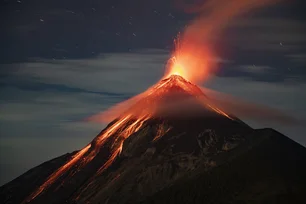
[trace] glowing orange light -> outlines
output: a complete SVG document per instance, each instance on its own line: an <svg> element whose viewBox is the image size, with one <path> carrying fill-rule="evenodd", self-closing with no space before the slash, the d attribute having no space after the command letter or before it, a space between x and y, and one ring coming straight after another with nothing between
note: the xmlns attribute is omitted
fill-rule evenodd
<svg viewBox="0 0 306 204"><path fill-rule="evenodd" d="M171 74L176 75L182 76L186 76L185 69L187 68L184 68L184 66L178 62L177 63L176 57L172 57L173 64L171 70L172 68Z"/></svg>
<svg viewBox="0 0 306 204"><path fill-rule="evenodd" d="M88 151L91 146L90 144L89 144L73 156L72 159L65 164L52 174L49 177L37 190L33 193L32 194L28 200L29 201L35 198L43 191L47 188L57 179L68 169L72 166Z"/></svg>
<svg viewBox="0 0 306 204"><path fill-rule="evenodd" d="M134 121L132 124L128 125L129 120L132 116L131 114L127 114L107 129L100 135L98 137L96 141L96 146L92 149L91 143L81 150L71 158L72 159L62 166L52 174L49 177L36 191L31 194L29 198L24 201L26 202L30 201L34 199L44 191L58 179L62 175L68 171L73 166L78 163L78 169L82 168L85 165L94 159L97 154L98 154L100 149L109 137L111 137L114 133L118 133L114 142L112 146L111 155L110 157L98 171L99 174L109 167L117 156L121 153L124 139L128 138L132 134L137 131L141 128L143 124L149 117L148 115L143 115ZM116 144L120 140L119 146ZM126 127L121 130L125 125Z"/></svg>
<svg viewBox="0 0 306 204"><path fill-rule="evenodd" d="M112 153L110 157L98 171L98 174L102 173L105 169L106 169L112 164L114 160L117 156L118 155L121 153L123 145L123 142L121 142L118 148L112 152Z"/></svg>
<svg viewBox="0 0 306 204"><path fill-rule="evenodd" d="M208 51L208 47L190 40L185 40L184 37L181 41L179 37L174 41L175 45L175 50L170 59L167 66L166 72L164 78L168 78L172 75L177 75L181 76L185 79L194 83L198 83L203 81L207 79L211 73L214 67L212 57L213 57L211 51Z"/></svg>
<svg viewBox="0 0 306 204"><path fill-rule="evenodd" d="M153 142L157 141L158 140L168 132L171 130L171 127L165 128L164 125L159 125L157 128L157 132L155 137L153 138Z"/></svg>

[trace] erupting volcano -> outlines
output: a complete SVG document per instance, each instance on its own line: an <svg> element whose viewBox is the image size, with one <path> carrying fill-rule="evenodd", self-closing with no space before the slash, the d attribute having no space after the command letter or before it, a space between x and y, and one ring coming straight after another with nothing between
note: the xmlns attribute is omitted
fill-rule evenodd
<svg viewBox="0 0 306 204"><path fill-rule="evenodd" d="M306 200L302 192L305 188L306 154L305 148L282 135L270 129L254 130L234 116L225 112L215 105L208 96L203 93L200 88L176 73L163 78L158 83L114 111L106 112L107 118L116 117L113 121L95 137L93 141L80 150L57 158L36 167L1 188L1 203L157 203L202 203L203 199L210 203L230 203L255 199L262 201L284 197L290 201L294 199L298 201ZM264 198L253 198L253 187ZM98 119L106 115L98 115Z"/></svg>
<svg viewBox="0 0 306 204"><path fill-rule="evenodd" d="M162 80L154 86L143 93L143 97L122 114L104 130L89 144L77 153L68 161L48 177L46 181L24 201L28 202L33 200L38 196L43 193L56 184L58 179L66 175L60 185L64 185L64 183L92 162L103 150L109 155L102 159L100 167L95 174L99 175L109 167L120 154L122 152L124 141L132 135L145 127L152 121L160 121L154 137L151 142L155 142L170 130L172 126L168 125L168 129L164 127L169 121L177 119L191 119L195 117L199 117L226 118L230 120L235 120L227 114L210 103L208 98L204 94L197 86L187 81L182 77L178 75L171 75L167 78Z"/></svg>
<svg viewBox="0 0 306 204"><path fill-rule="evenodd" d="M54 204L73 203L83 204L112 203L249 203L306 203L305 191L306 187L306 149L285 136L271 129L263 129L255 130L237 118L238 113L251 113L250 116L270 120L292 121L290 117L285 117L278 112L234 100L222 100L211 97L212 91L197 86L214 72L213 54L207 42L226 25L230 19L253 8L273 3L277 0L257 0L217 1L208 0L202 5L191 10L198 12L209 10L208 15L199 15L184 32L181 41L176 41L176 48L167 65L165 75L154 85L142 93L109 109L102 113L88 118L87 120L110 123L91 142L82 149L59 157L41 164L0 188L0 202L6 204L32 203Z"/></svg>

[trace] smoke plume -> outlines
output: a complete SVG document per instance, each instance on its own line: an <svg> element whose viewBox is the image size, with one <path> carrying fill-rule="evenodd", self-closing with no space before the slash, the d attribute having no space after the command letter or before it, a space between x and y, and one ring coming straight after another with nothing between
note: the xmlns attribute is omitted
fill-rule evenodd
<svg viewBox="0 0 306 204"><path fill-rule="evenodd" d="M202 42L208 40L217 35L233 20L237 17L247 14L257 9L268 6L273 5L281 0L205 0L198 0L194 5L188 6L187 4L183 5L185 8L184 10L189 13L196 13L197 17L187 26L183 34L183 41L193 41Z"/></svg>
<svg viewBox="0 0 306 204"><path fill-rule="evenodd" d="M217 38L221 35L223 30L234 20L238 17L260 8L274 4L282 0L202 0L197 0L193 5L189 5L183 2L179 4L187 13L194 13L196 17L188 24L180 35L177 43L176 41L176 48L171 59L175 59L175 63L166 69L166 76L176 73L178 73L188 80L198 84L213 75L216 67L216 57L212 45Z"/></svg>

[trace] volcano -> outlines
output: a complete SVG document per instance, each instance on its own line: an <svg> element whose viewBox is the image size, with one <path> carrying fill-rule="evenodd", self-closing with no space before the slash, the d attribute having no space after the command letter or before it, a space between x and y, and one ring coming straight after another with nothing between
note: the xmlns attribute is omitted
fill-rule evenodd
<svg viewBox="0 0 306 204"><path fill-rule="evenodd" d="M150 88L125 110L121 113L87 145L81 150L66 154L35 167L12 181L1 187L0 192L0 203L42 203L46 204L81 203L215 203L305 203L306 175L306 149L302 146L272 129L253 129L234 116L216 107L206 95L195 85L177 75L171 75Z"/></svg>

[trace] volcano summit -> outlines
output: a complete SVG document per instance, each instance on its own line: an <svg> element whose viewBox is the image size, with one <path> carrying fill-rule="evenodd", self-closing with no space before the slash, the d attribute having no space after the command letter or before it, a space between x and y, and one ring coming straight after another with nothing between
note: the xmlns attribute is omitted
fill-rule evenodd
<svg viewBox="0 0 306 204"><path fill-rule="evenodd" d="M233 203L299 203L306 202L305 194L306 184L306 149L283 135L271 129L254 130L234 116L216 107L200 88L177 75L172 75L158 83L139 96L123 111L83 149L59 157L35 167L7 184L0 188L0 203L42 203L46 204L79 203Z"/></svg>

